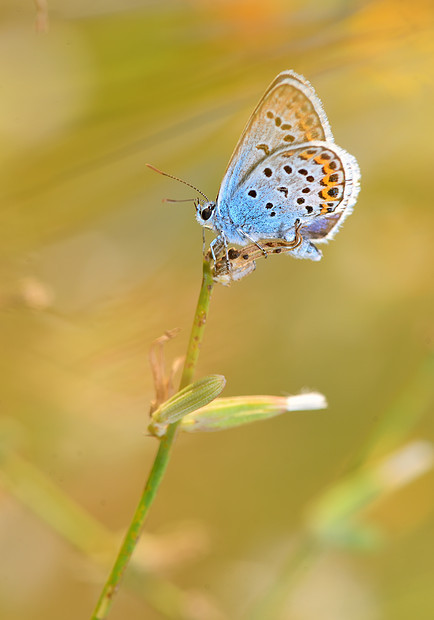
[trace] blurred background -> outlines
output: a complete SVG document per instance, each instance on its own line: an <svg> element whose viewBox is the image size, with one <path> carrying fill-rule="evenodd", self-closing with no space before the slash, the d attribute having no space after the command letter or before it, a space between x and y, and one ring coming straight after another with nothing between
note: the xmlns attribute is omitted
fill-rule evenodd
<svg viewBox="0 0 434 620"><path fill-rule="evenodd" d="M155 453L157 440L146 436L149 404L154 395L148 359L150 344L166 330L180 326L181 332L166 348L168 363L185 352L200 283L202 242L192 203L162 203L162 198L195 198L188 188L150 172L147 162L189 181L214 198L229 158L249 115L270 82L281 70L292 69L310 79L323 102L338 144L357 157L362 171L362 190L354 212L317 264L280 255L259 262L255 273L229 288L216 285L197 374L222 373L228 380L224 395L293 394L312 388L327 395L328 410L292 414L222 433L179 436L165 480L150 513L145 538L135 560L141 576L124 584L109 618L283 618L293 620L432 619L434 611L434 503L432 461L434 265L432 179L434 8L429 0L228 1L62 0L43 1L3 0L0 10L0 236L0 384L0 616L9 619L89 618L122 534L130 520ZM393 483L367 503L363 517L379 534L376 545L325 544L307 558L294 559L294 551L306 535L310 513L325 492L363 470L377 480L385 462ZM411 460L389 460L411 443Z"/></svg>

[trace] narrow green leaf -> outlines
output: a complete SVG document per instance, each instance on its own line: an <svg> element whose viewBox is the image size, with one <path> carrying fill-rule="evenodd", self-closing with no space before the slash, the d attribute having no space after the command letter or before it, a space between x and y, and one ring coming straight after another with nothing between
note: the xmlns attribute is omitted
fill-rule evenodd
<svg viewBox="0 0 434 620"><path fill-rule="evenodd" d="M149 431L156 436L163 436L166 426L180 420L188 414L208 404L216 398L221 393L225 386L226 382L224 375L209 375L185 387L159 406L153 413L151 417L152 421L149 427Z"/></svg>
<svg viewBox="0 0 434 620"><path fill-rule="evenodd" d="M308 393L295 396L283 397L269 395L263 396L247 396L224 398L219 398L212 403L185 416L181 423L182 430L189 432L205 432L223 430L260 420L267 419L289 411L296 411L321 409L327 406L324 396L318 393Z"/></svg>

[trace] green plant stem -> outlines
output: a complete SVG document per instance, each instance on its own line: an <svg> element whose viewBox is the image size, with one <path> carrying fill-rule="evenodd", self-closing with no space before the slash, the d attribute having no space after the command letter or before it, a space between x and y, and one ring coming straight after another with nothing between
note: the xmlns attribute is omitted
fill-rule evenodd
<svg viewBox="0 0 434 620"><path fill-rule="evenodd" d="M167 433L161 438L159 448L143 492L111 572L104 586L91 620L102 620L106 618L110 610L115 595L138 541L143 528L145 519L161 482L168 464L171 448L175 438L179 421L168 427ZM211 295L213 288L213 281L209 262L204 259L203 264L203 279L189 342L179 389L183 388L192 382L199 354L207 317Z"/></svg>

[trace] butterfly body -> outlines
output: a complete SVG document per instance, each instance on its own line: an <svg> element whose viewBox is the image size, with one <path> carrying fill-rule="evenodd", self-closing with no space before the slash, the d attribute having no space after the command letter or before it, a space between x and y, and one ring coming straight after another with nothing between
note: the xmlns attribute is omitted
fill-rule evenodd
<svg viewBox="0 0 434 620"><path fill-rule="evenodd" d="M297 228L301 232L302 242L291 252L295 257L319 260L322 254L313 243L330 239L350 212L357 198L360 174L356 159L336 145L326 116L312 86L302 77L289 70L280 74L269 87L250 118L229 163L216 201L197 205L196 217L200 224L215 231L224 246L231 242L242 245L267 239L293 240Z"/></svg>

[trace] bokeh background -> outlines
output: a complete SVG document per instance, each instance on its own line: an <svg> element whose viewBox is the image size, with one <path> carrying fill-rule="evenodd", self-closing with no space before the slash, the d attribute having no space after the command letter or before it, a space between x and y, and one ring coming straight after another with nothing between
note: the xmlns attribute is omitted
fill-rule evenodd
<svg viewBox="0 0 434 620"><path fill-rule="evenodd" d="M363 185L357 207L318 264L282 256L259 261L256 272L230 288L215 288L197 376L220 372L228 379L224 395L297 393L304 388L320 390L330 402L327 411L292 414L227 432L179 436L165 480L149 517L143 545L136 556L143 577L124 585L109 617L119 619L178 617L208 619L252 617L297 620L429 620L434 615L434 494L429 441L433 439L433 301L434 263L432 182L434 13L431 0L224 1L66 0L39 1L3 0L0 10L1 322L0 616L9 619L89 618L121 534L130 520L156 449L156 440L145 436L153 390L148 355L150 344L167 329L181 327L180 335L166 346L168 363L185 352L201 277L202 236L191 203L162 203L162 198L192 198L191 190L144 168L147 161L198 186L211 197L215 196L229 157L249 115L270 81L282 70L292 68L312 81L328 114L337 143L359 158ZM324 492L362 469L372 472L394 452L416 441L410 462L399 462L409 480L368 502L363 518L384 535L382 543L356 549L330 544L316 550L309 561L293 559L294 550L307 531L310 509Z"/></svg>

